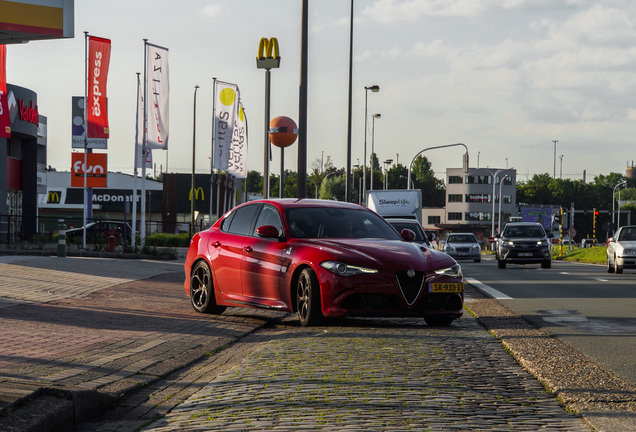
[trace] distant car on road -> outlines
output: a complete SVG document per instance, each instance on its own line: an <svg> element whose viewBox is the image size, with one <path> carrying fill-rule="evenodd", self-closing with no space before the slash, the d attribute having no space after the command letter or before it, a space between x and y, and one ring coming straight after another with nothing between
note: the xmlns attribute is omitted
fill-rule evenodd
<svg viewBox="0 0 636 432"><path fill-rule="evenodd" d="M455 259L472 259L476 262L481 262L481 247L476 237L473 233L450 233L445 241L443 251Z"/></svg>
<svg viewBox="0 0 636 432"><path fill-rule="evenodd" d="M607 249L607 272L621 274L624 268L636 268L636 225L624 226L620 227L613 237L610 238Z"/></svg>
<svg viewBox="0 0 636 432"><path fill-rule="evenodd" d="M428 236L419 222L415 219L391 218L385 218L386 221L394 227L397 231L401 233L403 229L409 229L415 233L415 239L413 241L424 245L428 247L432 247L430 242Z"/></svg>
<svg viewBox="0 0 636 432"><path fill-rule="evenodd" d="M581 245L582 248L586 248L598 246L601 244L594 238L587 238L582 240Z"/></svg>
<svg viewBox="0 0 636 432"><path fill-rule="evenodd" d="M552 233L547 234L541 224L537 223L520 222L518 223L508 223L501 234L496 235L497 240L496 258L500 269L506 268L507 263L522 264L529 264L540 263L542 268L551 268L551 247L549 239L553 237Z"/></svg>
<svg viewBox="0 0 636 432"><path fill-rule="evenodd" d="M99 243L100 238L105 239L109 237L111 232L122 242L131 243L131 239L132 228L127 223L120 221L112 221L105 220L101 221L97 221L86 224L86 236L87 242L92 244ZM66 240L73 243L82 243L83 237L83 227L79 228L74 228L66 231Z"/></svg>

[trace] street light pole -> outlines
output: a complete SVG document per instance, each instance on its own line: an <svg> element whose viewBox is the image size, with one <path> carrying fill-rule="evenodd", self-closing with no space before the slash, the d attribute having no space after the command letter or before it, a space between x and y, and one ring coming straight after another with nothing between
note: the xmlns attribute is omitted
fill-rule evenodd
<svg viewBox="0 0 636 432"><path fill-rule="evenodd" d="M363 178L363 186L362 195L364 199L366 188L366 172L367 150L367 119L368 121L367 107L368 91L370 90L373 92L379 92L380 89L378 85L374 85L370 86L365 86L365 120L364 124L365 126L364 139L364 143Z"/></svg>
<svg viewBox="0 0 636 432"><path fill-rule="evenodd" d="M195 223L194 212L195 190L195 154L196 132L196 97L199 86L195 85L194 91L193 114L193 132L192 155L192 163L191 186L190 196L191 206L191 212L190 217L191 221L190 228L190 237L192 237L194 230Z"/></svg>
<svg viewBox="0 0 636 432"><path fill-rule="evenodd" d="M370 172L371 179L370 180L370 190L374 189L373 185L374 181L374 129L375 119L377 118L381 118L381 114L377 113L373 113L375 114L372 114L372 140L371 159L370 163L371 167Z"/></svg>
<svg viewBox="0 0 636 432"><path fill-rule="evenodd" d="M552 141L554 144L554 167L553 178L556 178L556 148L558 140L552 140Z"/></svg>
<svg viewBox="0 0 636 432"><path fill-rule="evenodd" d="M351 0L350 27L349 63L348 95L348 118L347 141L347 149L346 172L347 174L345 182L345 202L351 202L351 181L350 177L351 169L351 135L352 113L352 90L353 46L353 31L354 9L354 0Z"/></svg>
<svg viewBox="0 0 636 432"><path fill-rule="evenodd" d="M507 173L500 181L499 195L499 199L498 220L498 230L501 231L501 226L502 206L502 200L503 202L502 195L502 187L505 179L509 177Z"/></svg>
<svg viewBox="0 0 636 432"><path fill-rule="evenodd" d="M615 232L617 228L616 225L615 203L616 201L615 197L617 188L627 183L624 181L619 183L613 188L612 201L612 222L615 227L614 232ZM619 202L619 214L618 221L620 224L620 199ZM619 193L620 195L620 190Z"/></svg>
<svg viewBox="0 0 636 432"><path fill-rule="evenodd" d="M468 149L466 145L462 143L456 143L454 144L444 145L431 147L423 149L414 156L409 165L407 172L409 186L411 182L411 178L412 166L416 158L421 154L429 150L443 148L457 146L463 146L466 151L464 155L464 172L468 173L469 166Z"/></svg>

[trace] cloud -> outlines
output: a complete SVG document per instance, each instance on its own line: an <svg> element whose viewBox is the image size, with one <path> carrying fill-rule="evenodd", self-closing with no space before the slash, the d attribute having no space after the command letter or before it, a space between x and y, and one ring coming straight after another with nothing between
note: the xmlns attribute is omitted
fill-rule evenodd
<svg viewBox="0 0 636 432"><path fill-rule="evenodd" d="M204 7L202 13L206 16L210 18L216 18L222 15L223 10L222 6L218 5L211 4Z"/></svg>

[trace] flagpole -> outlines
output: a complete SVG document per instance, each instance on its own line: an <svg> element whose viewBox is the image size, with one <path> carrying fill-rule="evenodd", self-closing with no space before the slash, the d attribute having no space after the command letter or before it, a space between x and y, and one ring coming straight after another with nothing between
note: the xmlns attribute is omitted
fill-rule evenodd
<svg viewBox="0 0 636 432"><path fill-rule="evenodd" d="M86 249L86 227L87 217L88 199L87 178L86 174L87 168L87 154L88 150L87 139L88 131L87 116L88 94L88 32L84 30L85 38L85 80L84 87L85 87L84 104L84 163L82 171L83 171L83 190L84 194L83 217L83 224L82 245L83 249Z"/></svg>
<svg viewBox="0 0 636 432"><path fill-rule="evenodd" d="M139 110L140 84L140 73L136 72L137 78L136 121L134 151L134 168L132 206L132 222L131 245L134 251L136 243L136 224L137 208L136 204L137 200L137 186L138 166L141 159L145 164L145 157L143 160L141 157L138 146L139 140Z"/></svg>
<svg viewBox="0 0 636 432"><path fill-rule="evenodd" d="M210 202L209 221L210 227L213 223L213 208L214 174L214 165L215 161L214 154L215 150L214 146L215 142L215 126L216 122L215 118L216 100L216 84L217 78L213 76L213 98L212 121L212 133L211 156L211 166L210 187L210 191L209 198ZM218 206L217 211L218 213Z"/></svg>
<svg viewBox="0 0 636 432"><path fill-rule="evenodd" d="M146 147L147 145L147 88L148 84L147 75L147 51L148 39L144 39L144 93L143 110L144 126L143 131L142 152L144 159L142 165L142 178L141 201L141 209L140 244L142 248L145 244L146 220L145 216L146 206L146 163L145 159L147 151Z"/></svg>

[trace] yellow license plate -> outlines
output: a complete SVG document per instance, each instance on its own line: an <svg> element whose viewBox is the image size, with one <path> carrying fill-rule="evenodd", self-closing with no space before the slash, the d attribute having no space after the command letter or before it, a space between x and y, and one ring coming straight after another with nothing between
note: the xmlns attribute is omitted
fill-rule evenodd
<svg viewBox="0 0 636 432"><path fill-rule="evenodd" d="M430 292L437 293L463 293L463 283L431 283L431 288Z"/></svg>

